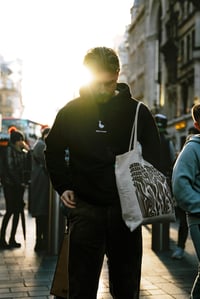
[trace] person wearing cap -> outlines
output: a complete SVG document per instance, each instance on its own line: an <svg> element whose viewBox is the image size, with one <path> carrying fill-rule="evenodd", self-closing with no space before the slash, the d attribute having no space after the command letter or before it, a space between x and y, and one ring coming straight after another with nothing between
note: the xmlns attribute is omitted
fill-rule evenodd
<svg viewBox="0 0 200 299"><path fill-rule="evenodd" d="M26 162L26 158L28 147L25 143L25 139L24 134L20 131L16 130L12 130L10 134L10 138L9 143L7 147L5 158L5 169L4 174L2 178L2 182L3 188L6 204L6 212L3 218L1 227L0 236L0 249L18 248L22 245L16 241L15 238L19 219L20 212L24 209L24 203L23 199L25 188L26 183L25 172ZM12 215L13 215L11 232L9 242L7 242L6 237L6 230L10 219Z"/></svg>
<svg viewBox="0 0 200 299"><path fill-rule="evenodd" d="M33 147L32 152L32 168L31 172L30 193L30 211L31 215L35 218L36 234L36 241L34 249L36 252L41 251L47 249L48 241L48 223L49 199L50 181L48 173L46 167L44 152L45 146L45 140L50 130L51 129L48 127L43 128L41 137L38 140Z"/></svg>
<svg viewBox="0 0 200 299"><path fill-rule="evenodd" d="M46 151L45 151L47 166L54 188L59 194L62 202L66 207L70 240L69 245L69 299L93 299L97 297L98 283L105 254L109 262L108 263L110 293L114 299L139 299L142 253L142 236L141 225L131 232L122 219L121 209L115 174L115 161L116 155L128 152L130 138L138 101L132 98L128 85L124 83L117 83L120 69L118 57L113 49L105 47L97 47L89 50L84 58L84 65L91 71L92 79L89 85L80 89L80 97L71 101L59 111L52 128L46 139ZM141 104L138 117L138 139L142 146L144 158L158 168L159 164L160 145L158 131L153 117L147 106ZM69 149L69 167L66 162L66 149Z"/></svg>

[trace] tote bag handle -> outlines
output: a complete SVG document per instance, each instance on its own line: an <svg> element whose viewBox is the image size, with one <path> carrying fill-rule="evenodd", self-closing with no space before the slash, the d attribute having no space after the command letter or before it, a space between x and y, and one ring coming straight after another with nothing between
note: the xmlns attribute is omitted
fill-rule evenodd
<svg viewBox="0 0 200 299"><path fill-rule="evenodd" d="M141 102L138 102L135 115L135 118L132 129L131 134L129 146L129 150L130 152L133 144L133 148L137 147L136 146L137 138L137 133L138 119L139 107L140 109ZM133 133L134 135L134 143L133 140Z"/></svg>

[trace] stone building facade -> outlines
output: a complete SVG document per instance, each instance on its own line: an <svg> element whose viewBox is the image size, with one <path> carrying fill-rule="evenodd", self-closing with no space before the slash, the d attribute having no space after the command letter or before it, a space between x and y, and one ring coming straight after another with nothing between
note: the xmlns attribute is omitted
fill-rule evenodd
<svg viewBox="0 0 200 299"><path fill-rule="evenodd" d="M191 108L193 104L200 101L200 0L135 0L131 12L131 23L128 30L128 43L129 61L128 80L133 96L143 101L151 110L154 114L159 112L165 114L168 118L168 129L178 151L179 151L187 134L188 130L192 125L191 114Z"/></svg>
<svg viewBox="0 0 200 299"><path fill-rule="evenodd" d="M21 68L22 68L21 61L17 59L17 60L7 62L1 55L0 57L0 111L1 117L21 117L23 110L22 98L21 91L21 83L22 79Z"/></svg>

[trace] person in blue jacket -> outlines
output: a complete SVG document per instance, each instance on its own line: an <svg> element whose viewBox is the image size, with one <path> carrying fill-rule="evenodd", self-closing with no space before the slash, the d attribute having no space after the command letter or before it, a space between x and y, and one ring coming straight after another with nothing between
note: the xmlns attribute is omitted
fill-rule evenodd
<svg viewBox="0 0 200 299"><path fill-rule="evenodd" d="M172 183L173 193L178 205L186 212L187 216L187 220L191 236L198 259L200 264L200 134L195 134L188 139L178 157L174 166L173 170L172 179ZM198 273L193 285L191 292L191 299L200 299L200 267L199 265ZM195 128L200 132L200 102L192 107L192 115L194 123Z"/></svg>

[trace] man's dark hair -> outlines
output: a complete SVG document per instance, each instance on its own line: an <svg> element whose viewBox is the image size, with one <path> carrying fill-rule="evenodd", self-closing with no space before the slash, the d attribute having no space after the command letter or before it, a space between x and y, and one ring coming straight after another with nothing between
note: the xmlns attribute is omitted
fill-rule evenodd
<svg viewBox="0 0 200 299"><path fill-rule="evenodd" d="M200 103L195 104L192 108L192 116L193 120L199 123L200 125Z"/></svg>
<svg viewBox="0 0 200 299"><path fill-rule="evenodd" d="M84 65L90 69L95 71L98 70L104 70L112 73L116 73L119 72L120 69L118 56L117 55L113 49L105 47L96 47L91 49L90 49L85 56L83 61Z"/></svg>

